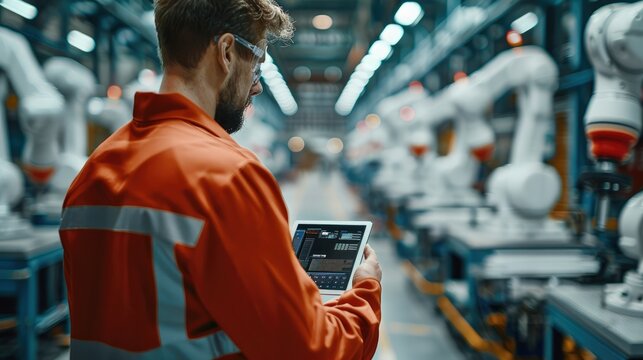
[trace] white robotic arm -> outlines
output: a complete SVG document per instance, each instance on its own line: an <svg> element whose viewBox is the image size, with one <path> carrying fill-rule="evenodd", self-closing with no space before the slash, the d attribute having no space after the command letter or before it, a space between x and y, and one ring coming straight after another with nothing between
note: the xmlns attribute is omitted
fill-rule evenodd
<svg viewBox="0 0 643 360"><path fill-rule="evenodd" d="M26 143L23 153L23 158L25 170L32 180L37 183L44 183L48 181L53 173L59 154L59 147L57 137L64 105L63 97L46 79L38 63L25 38L19 34L4 28L0 28L0 67L4 70L17 93L20 100L20 120L22 128L26 136Z"/></svg>
<svg viewBox="0 0 643 360"><path fill-rule="evenodd" d="M97 124L107 129L112 133L116 132L121 127L131 120L132 116L132 108L122 99L118 99L118 100L100 97L94 97L88 101L88 111L89 121Z"/></svg>
<svg viewBox="0 0 643 360"><path fill-rule="evenodd" d="M380 128L385 131L385 136L379 136L383 150L380 154L381 168L373 181L375 186L386 191L394 198L403 196L408 186L415 163L410 151L405 131L413 122L414 114L409 114L408 120L404 118L400 112L413 111L410 106L414 102L429 96L424 89L419 87L411 87L406 90L382 100L376 108L376 112L380 115L382 124ZM376 129L379 134L380 129Z"/></svg>
<svg viewBox="0 0 643 360"><path fill-rule="evenodd" d="M632 258L641 260L638 267L638 272L643 275L643 191L630 199L624 207L619 219L620 244L621 248L626 255Z"/></svg>
<svg viewBox="0 0 643 360"><path fill-rule="evenodd" d="M626 160L633 146L637 143L641 130L641 111L640 102L641 82L643 78L643 1L632 4L613 4L602 7L591 16L585 31L585 40L588 56L594 68L595 80L594 92L590 100L585 117L585 131L591 145L591 153L597 163L597 170L607 173L616 173L616 166ZM598 229L604 229L610 204L609 193L598 189Z"/></svg>
<svg viewBox="0 0 643 360"><path fill-rule="evenodd" d="M0 160L10 161L10 152L8 134L6 120L6 116L4 108L5 101L8 94L8 85L7 80L4 74L0 72Z"/></svg>
<svg viewBox="0 0 643 360"><path fill-rule="evenodd" d="M158 92L160 88L163 78L163 74L155 74L152 70L146 69L142 69L139 73L137 77L131 82L126 85L123 90L123 99L129 103L132 108L134 103L135 94L138 92Z"/></svg>
<svg viewBox="0 0 643 360"><path fill-rule="evenodd" d="M403 130L409 126L413 121L403 119L400 113L402 110L403 112L405 108L410 109L414 108L413 104L428 98L429 96L427 92L422 88L418 87L412 87L406 90L382 100L376 108L376 112L381 118L382 122L382 126L386 128L391 135L391 140L395 142L403 140L399 138L403 135ZM414 109L409 111L416 111ZM412 117L418 117L414 115Z"/></svg>
<svg viewBox="0 0 643 360"><path fill-rule="evenodd" d="M499 168L489 178L489 202L498 206L499 214L497 220L498 229L510 236L532 236L537 233L542 236L554 238L569 236L561 225L547 220L549 213L560 196L561 182L558 173L550 166L543 163L547 145L547 134L553 126L553 95L557 87L558 70L556 64L546 52L540 48L531 46L508 50L500 54L466 80L468 84L454 100L457 108L466 117L482 117L495 100L512 89L516 89L518 96L518 107L519 111L509 164Z"/></svg>
<svg viewBox="0 0 643 360"><path fill-rule="evenodd" d="M87 140L86 107L88 99L94 94L96 85L96 78L89 69L72 59L60 57L54 57L47 60L44 65L44 72L47 79L62 93L65 98L66 103L65 112L65 120L63 126L63 151L72 154L83 157L87 156Z"/></svg>
<svg viewBox="0 0 643 360"><path fill-rule="evenodd" d="M613 4L602 7L593 14L588 23L585 34L586 48L595 73L595 88L585 116L585 130L591 145L591 153L596 160L599 169L609 172L615 172L618 164L626 161L633 146L637 143L642 128L640 98L643 75L643 0L632 4ZM627 256L640 259L638 269L625 275L625 282L606 294L605 302L608 309L628 315L643 317L643 193L639 193L628 201L619 218L620 247ZM610 201L606 194L602 194L599 199L598 220L598 227L603 229Z"/></svg>
<svg viewBox="0 0 643 360"><path fill-rule="evenodd" d="M585 34L585 40L588 54L595 71L595 88L586 113L586 132L592 146L592 153L597 161L620 162L625 160L632 146L636 144L641 131L641 109L640 104L641 82L643 78L643 1L632 4L614 4L603 7L594 13L588 23Z"/></svg>
<svg viewBox="0 0 643 360"><path fill-rule="evenodd" d="M434 97L422 99L412 104L412 106L416 112L417 116L417 120L416 124L419 126L430 127L434 127L446 121L455 117L457 113L454 103L450 101L449 94L447 88L439 93Z"/></svg>
<svg viewBox="0 0 643 360"><path fill-rule="evenodd" d="M22 177L19 168L11 162L8 133L6 129L6 119L4 105L6 97L8 93L8 85L6 79L3 74L0 74L0 218L7 217L10 213L10 209L22 196L24 192Z"/></svg>
<svg viewBox="0 0 643 360"><path fill-rule="evenodd" d="M505 51L497 56L470 77L464 81L468 83L453 100L456 106L466 117L473 116L483 116L487 109L498 98L512 89L517 89L519 100L519 116L510 158L510 163L541 162L545 153L546 133L551 126L553 117L553 95L558 85L558 69L552 58L541 48L534 46L526 46Z"/></svg>
<svg viewBox="0 0 643 360"><path fill-rule="evenodd" d="M605 300L607 308L617 312L635 316L643 317L643 191L630 199L624 207L619 219L620 243L621 248L626 255L635 259L639 259L638 269L625 275L625 283L618 285L615 291L609 291Z"/></svg>
<svg viewBox="0 0 643 360"><path fill-rule="evenodd" d="M417 201L418 210L425 207L448 205L479 205L480 201L479 196L471 187L478 173L479 161L487 159L492 152L494 135L490 127L481 116L471 117L464 117L457 109L455 99L459 97L468 86L467 81L458 81L445 89L432 99L423 99L413 104L417 117L417 127L413 130L426 132L447 120L453 120L455 125L455 132L456 136L454 146L448 155L436 158L431 164L431 168L427 175L426 186L428 199Z"/></svg>

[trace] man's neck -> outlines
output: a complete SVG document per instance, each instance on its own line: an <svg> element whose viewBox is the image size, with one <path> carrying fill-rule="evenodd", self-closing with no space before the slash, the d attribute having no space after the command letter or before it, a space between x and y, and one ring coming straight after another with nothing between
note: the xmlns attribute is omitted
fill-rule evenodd
<svg viewBox="0 0 643 360"><path fill-rule="evenodd" d="M166 71L163 77L159 93L178 93L184 96L190 100L213 118L216 106L218 95L212 88L212 86L203 81L204 77L202 76L192 76L190 80L186 80L186 77L172 72Z"/></svg>

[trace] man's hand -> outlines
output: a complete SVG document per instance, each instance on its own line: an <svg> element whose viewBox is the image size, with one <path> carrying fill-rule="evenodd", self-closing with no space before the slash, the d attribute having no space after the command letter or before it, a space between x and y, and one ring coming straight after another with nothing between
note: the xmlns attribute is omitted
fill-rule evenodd
<svg viewBox="0 0 643 360"><path fill-rule="evenodd" d="M361 265L357 269L352 280L353 286L362 280L370 278L376 279L377 281L381 281L382 275L382 271L375 252L368 243L365 248L364 254L365 258Z"/></svg>

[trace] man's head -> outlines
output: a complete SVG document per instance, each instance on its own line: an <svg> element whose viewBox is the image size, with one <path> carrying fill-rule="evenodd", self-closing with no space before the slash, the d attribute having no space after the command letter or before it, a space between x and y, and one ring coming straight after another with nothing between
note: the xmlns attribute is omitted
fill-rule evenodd
<svg viewBox="0 0 643 360"><path fill-rule="evenodd" d="M243 111L250 104L252 97L261 93L262 89L259 79L259 67L264 60L268 37L287 41L292 35L293 30L292 19L272 0L155 0L155 21L158 34L160 55L166 72L179 73L189 83L206 85L216 97L215 119L227 132L232 133L240 129L243 123Z"/></svg>

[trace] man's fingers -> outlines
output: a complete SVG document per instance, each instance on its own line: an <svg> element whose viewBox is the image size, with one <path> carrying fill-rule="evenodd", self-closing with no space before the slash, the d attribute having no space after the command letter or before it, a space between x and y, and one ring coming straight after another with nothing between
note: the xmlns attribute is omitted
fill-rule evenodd
<svg viewBox="0 0 643 360"><path fill-rule="evenodd" d="M368 259L374 252L372 248L369 244L366 244L364 252L365 259Z"/></svg>
<svg viewBox="0 0 643 360"><path fill-rule="evenodd" d="M377 254L371 246L367 244L365 248L365 261L376 263L378 262Z"/></svg>

